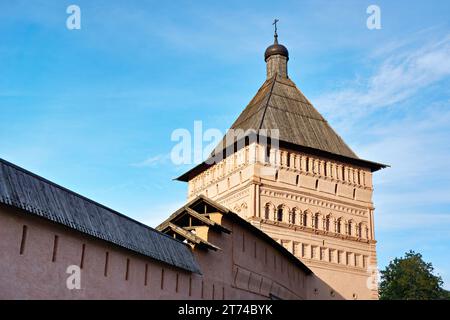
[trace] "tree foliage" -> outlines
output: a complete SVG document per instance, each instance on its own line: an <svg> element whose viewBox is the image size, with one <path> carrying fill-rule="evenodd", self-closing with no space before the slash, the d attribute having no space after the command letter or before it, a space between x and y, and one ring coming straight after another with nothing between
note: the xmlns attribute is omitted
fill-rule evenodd
<svg viewBox="0 0 450 320"><path fill-rule="evenodd" d="M425 300L448 299L450 293L442 288L443 282L441 277L433 274L434 269L431 263L424 262L421 254L410 251L400 258L396 258L388 264L385 270L381 271L381 281L379 287L380 300Z"/></svg>

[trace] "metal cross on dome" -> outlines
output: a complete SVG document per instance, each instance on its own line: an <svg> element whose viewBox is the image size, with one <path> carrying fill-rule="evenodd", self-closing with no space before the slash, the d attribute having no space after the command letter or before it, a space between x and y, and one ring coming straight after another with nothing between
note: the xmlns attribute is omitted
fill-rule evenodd
<svg viewBox="0 0 450 320"><path fill-rule="evenodd" d="M275 30L275 35L277 35L277 23L280 21L277 19L275 19L273 23Z"/></svg>

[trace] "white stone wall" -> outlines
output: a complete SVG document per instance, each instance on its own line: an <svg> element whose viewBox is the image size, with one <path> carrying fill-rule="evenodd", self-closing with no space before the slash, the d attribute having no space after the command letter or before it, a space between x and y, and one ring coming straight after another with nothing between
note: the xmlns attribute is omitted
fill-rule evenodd
<svg viewBox="0 0 450 320"><path fill-rule="evenodd" d="M255 143L240 150L199 175L189 182L189 200L201 193L224 205L250 221L273 237L316 272L343 296L349 299L356 297L366 299L377 298L376 289L368 288L366 284L370 271L376 264L372 195L372 172L368 169L303 153L274 149L269 150ZM349 285L349 280L354 279L355 283ZM346 279L345 283L338 279Z"/></svg>

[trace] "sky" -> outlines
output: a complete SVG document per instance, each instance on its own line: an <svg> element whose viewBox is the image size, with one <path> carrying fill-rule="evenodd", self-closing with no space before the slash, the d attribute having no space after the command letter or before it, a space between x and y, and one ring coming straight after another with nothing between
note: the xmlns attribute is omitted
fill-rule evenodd
<svg viewBox="0 0 450 320"><path fill-rule="evenodd" d="M0 1L0 157L152 226L156 225L186 201L187 185L172 180L196 164L174 165L169 155L176 143L170 137L176 129L194 131L194 121L202 121L203 129L219 129L223 134L251 99L265 79L264 49L273 41L272 19L278 18L279 40L290 50L289 76L335 129L361 158L388 164L391 168L375 173L374 180L375 221L379 268L383 269L392 259L412 249L423 254L425 260L433 263L436 273L443 277L446 289L450 289L450 40L450 1L363 1L339 0L316 1L187 1L101 0L95 1L73 0ZM66 25L68 5L77 4L81 11L81 30L69 30ZM368 5L379 5L381 16L381 29L368 30L366 23Z"/></svg>

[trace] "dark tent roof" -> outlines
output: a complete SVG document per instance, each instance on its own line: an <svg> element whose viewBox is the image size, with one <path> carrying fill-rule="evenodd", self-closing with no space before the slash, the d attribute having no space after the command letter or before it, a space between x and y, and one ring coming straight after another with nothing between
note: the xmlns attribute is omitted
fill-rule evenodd
<svg viewBox="0 0 450 320"><path fill-rule="evenodd" d="M290 79L277 76L266 81L252 100L232 125L230 129L242 129L245 131L251 129L258 131L262 129L279 129L279 140L298 145L320 150L342 156L352 158L359 159L357 156L306 98Z"/></svg>
<svg viewBox="0 0 450 320"><path fill-rule="evenodd" d="M254 132L259 135L265 130L279 129L280 146L285 146L291 149L300 149L307 152L332 158L369 168L374 171L386 167L386 165L361 159L354 152L334 130L290 79L275 75L275 76L265 81L254 97L232 125L230 129L241 129L247 133ZM187 181L210 166L204 162L176 179L182 181ZM233 143L237 143L235 138L227 140L227 134L214 151L220 152Z"/></svg>
<svg viewBox="0 0 450 320"><path fill-rule="evenodd" d="M200 273L199 267L189 247L185 244L130 218L36 175L12 164L0 158L0 203L20 208L29 213L114 244L154 259L188 271Z"/></svg>

